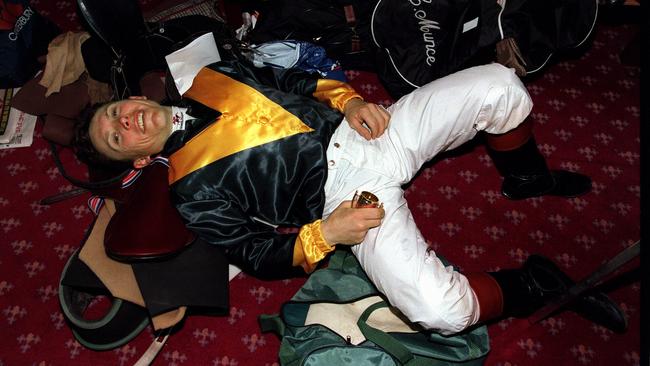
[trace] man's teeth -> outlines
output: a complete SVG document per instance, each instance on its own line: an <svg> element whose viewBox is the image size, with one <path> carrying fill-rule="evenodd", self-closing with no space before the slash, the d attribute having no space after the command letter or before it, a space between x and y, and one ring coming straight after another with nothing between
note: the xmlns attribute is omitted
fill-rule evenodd
<svg viewBox="0 0 650 366"><path fill-rule="evenodd" d="M137 115L137 122L140 129L144 130L143 112L142 112Z"/></svg>

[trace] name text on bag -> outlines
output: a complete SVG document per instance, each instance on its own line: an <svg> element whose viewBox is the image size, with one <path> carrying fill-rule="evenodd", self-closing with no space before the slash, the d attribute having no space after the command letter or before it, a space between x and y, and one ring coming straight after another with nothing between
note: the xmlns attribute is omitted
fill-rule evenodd
<svg viewBox="0 0 650 366"><path fill-rule="evenodd" d="M436 21L428 19L426 11L417 8L423 4L431 4L432 0L408 0L413 7L414 15L417 20L420 32L421 32L425 48L426 60L427 65L431 66L435 63L436 45L433 33L434 30L440 30L440 23Z"/></svg>
<svg viewBox="0 0 650 366"><path fill-rule="evenodd" d="M23 12L22 14L17 20L14 27L14 31L8 34L8 38L12 41L16 41L20 32L22 29L27 23L33 14L35 12L29 7L27 7Z"/></svg>

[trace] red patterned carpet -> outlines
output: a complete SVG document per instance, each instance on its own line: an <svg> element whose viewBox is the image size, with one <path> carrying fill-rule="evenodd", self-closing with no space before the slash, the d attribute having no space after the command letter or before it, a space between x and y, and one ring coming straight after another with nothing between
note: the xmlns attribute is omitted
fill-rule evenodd
<svg viewBox="0 0 650 366"><path fill-rule="evenodd" d="M499 195L500 179L481 145L471 146L428 165L408 189L407 196L417 221L432 246L464 270L496 269L520 264L529 253L540 253L550 257L577 280L640 238L639 68L621 66L617 54L639 29L635 26L600 25L591 49L581 57L551 66L542 76L527 85L536 104L531 117L535 120L537 141L551 166L584 172L594 179L594 191L577 199L543 198L512 202ZM57 172L47 145L38 132L31 147L0 151L0 317L0 366L129 365L134 363L153 339L149 328L129 344L113 351L93 352L78 344L65 324L58 305L57 284L65 260L77 247L92 218L84 196L51 206L42 206L36 202L49 195L72 188ZM506 320L490 326L492 350L485 364L495 366L549 365L560 366L605 365L634 366L640 364L640 293L638 275L633 274L609 285L610 295L627 314L630 326L626 334L619 335L594 325L570 312L563 312L533 326L524 320ZM261 313L277 312L281 303L289 299L304 280L265 282L241 274L231 284L231 309L229 317L189 316L180 331L171 337L153 364L175 366L208 365L215 366L276 365L279 342L273 334L261 334L255 318ZM76 29L75 1L35 0L35 7L66 29ZM351 71L347 74L353 84L369 101L387 104L391 101L372 74ZM638 266L638 260L625 267L627 273ZM63 158L73 165L72 157L66 153Z"/></svg>

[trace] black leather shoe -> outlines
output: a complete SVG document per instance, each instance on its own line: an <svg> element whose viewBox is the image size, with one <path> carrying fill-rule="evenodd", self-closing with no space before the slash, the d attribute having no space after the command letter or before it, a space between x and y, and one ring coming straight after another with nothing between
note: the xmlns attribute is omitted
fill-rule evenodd
<svg viewBox="0 0 650 366"><path fill-rule="evenodd" d="M550 260L542 256L536 255L531 255L524 265L522 270L528 275L532 285L532 291L536 292L536 296L546 305L565 293L576 283ZM618 333L624 332L627 328L627 320L619 306L615 303L606 295L599 291L592 290L576 299L573 303L568 305L568 309L575 312L579 315L592 322Z"/></svg>
<svg viewBox="0 0 650 366"><path fill-rule="evenodd" d="M551 195L569 198L578 196L589 192L592 187L591 179L586 175L564 170L551 170L549 174L519 175L509 175L505 177L502 186L502 194L507 198L513 200L518 200L546 195Z"/></svg>
<svg viewBox="0 0 650 366"><path fill-rule="evenodd" d="M574 305L569 306L569 310L573 311L588 320L594 323L602 326L616 333L624 333L627 329L628 322L619 306L612 301L608 296L601 292L597 292L584 294Z"/></svg>

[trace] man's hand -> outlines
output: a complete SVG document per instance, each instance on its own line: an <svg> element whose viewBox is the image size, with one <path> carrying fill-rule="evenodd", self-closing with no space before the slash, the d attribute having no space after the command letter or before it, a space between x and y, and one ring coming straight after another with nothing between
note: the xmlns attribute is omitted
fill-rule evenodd
<svg viewBox="0 0 650 366"><path fill-rule="evenodd" d="M355 98L347 102L344 108L344 113L347 120L351 127L367 140L375 139L381 136L387 128L390 118L390 114L382 107L372 103L367 103L361 99Z"/></svg>
<svg viewBox="0 0 650 366"><path fill-rule="evenodd" d="M336 208L328 218L322 221L321 228L324 239L329 243L334 244L343 244L350 245L357 244L363 241L369 229L376 227L380 225L385 213L383 208L351 208L352 201L344 201Z"/></svg>

